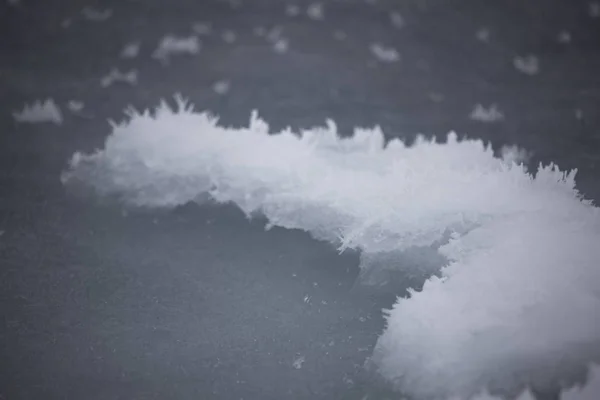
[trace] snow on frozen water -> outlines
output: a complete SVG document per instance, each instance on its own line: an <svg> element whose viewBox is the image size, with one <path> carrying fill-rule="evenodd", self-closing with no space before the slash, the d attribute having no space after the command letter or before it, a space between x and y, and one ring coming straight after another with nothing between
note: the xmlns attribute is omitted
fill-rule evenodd
<svg viewBox="0 0 600 400"><path fill-rule="evenodd" d="M152 55L152 58L159 60L164 64L168 64L172 55L177 55L182 54L193 55L198 54L201 48L201 43L198 37L194 35L186 37L179 37L172 35L167 35L162 38L158 46Z"/></svg>
<svg viewBox="0 0 600 400"><path fill-rule="evenodd" d="M519 56L515 57L513 61L513 65L516 69L524 74L532 76L539 73L539 59L533 55L523 56L523 57Z"/></svg>
<svg viewBox="0 0 600 400"><path fill-rule="evenodd" d="M400 61L400 55L396 49L389 47L383 45L379 43L374 43L369 46L371 53L375 56L378 61L388 63L392 63Z"/></svg>
<svg viewBox="0 0 600 400"><path fill-rule="evenodd" d="M117 68L112 68L108 74L101 79L101 85L104 89L116 83L126 83L132 85L136 85L138 82L138 72L136 69L132 69L126 72L121 71Z"/></svg>
<svg viewBox="0 0 600 400"><path fill-rule="evenodd" d="M164 104L154 111L139 112L129 109L126 121L115 125L103 148L90 154L75 153L61 179L68 188L86 188L101 196L115 195L131 206L169 208L192 202L235 203L246 215L264 214L270 226L305 230L317 239L329 241L339 249L360 249L362 272L384 268L414 273L430 268L430 260L439 260L440 274L427 280L422 290L399 299L386 314L387 324L370 359L370 365L396 388L416 398L464 399L488 389L494 395L500 388L516 395L530 385L538 391L559 380L567 387L575 385L590 363L600 361L600 212L592 203L581 198L575 187L575 171L565 172L552 164L528 173L515 149L504 151L505 158L495 157L492 149L479 140L459 140L452 132L442 144L420 137L410 146L396 138L386 144L381 129L356 129L352 138L339 138L334 122L296 134L288 130L269 135L269 126L253 112L248 128L227 128L217 125L217 119L205 113L196 113L179 98L175 110ZM401 256L416 249L423 253L423 262L406 263Z"/></svg>
<svg viewBox="0 0 600 400"><path fill-rule="evenodd" d="M58 125L62 124L63 120L62 112L59 107L53 99L47 99L43 101L37 100L30 104L25 104L22 110L17 112L12 113L14 120L19 123L39 123L50 122Z"/></svg>

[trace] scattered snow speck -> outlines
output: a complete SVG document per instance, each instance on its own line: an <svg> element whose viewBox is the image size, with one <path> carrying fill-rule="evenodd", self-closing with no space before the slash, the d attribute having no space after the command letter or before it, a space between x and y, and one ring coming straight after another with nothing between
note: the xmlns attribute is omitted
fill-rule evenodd
<svg viewBox="0 0 600 400"><path fill-rule="evenodd" d="M98 22L102 22L108 20L112 16L113 12L111 9L102 10L98 10L90 7L85 7L81 12L84 18L88 20Z"/></svg>
<svg viewBox="0 0 600 400"><path fill-rule="evenodd" d="M274 43L283 37L282 36L283 30L281 26L274 26L273 28L266 33L266 38L270 43Z"/></svg>
<svg viewBox="0 0 600 400"><path fill-rule="evenodd" d="M133 69L128 72L122 72L117 68L112 68L108 74L101 79L101 85L104 89L118 82L127 83L131 85L136 85L138 81L138 73L136 69Z"/></svg>
<svg viewBox="0 0 600 400"><path fill-rule="evenodd" d="M340 30L336 30L333 35L336 40L341 40L339 41L345 40L347 39L347 35L344 31Z"/></svg>
<svg viewBox="0 0 600 400"><path fill-rule="evenodd" d="M580 109L576 109L574 115L575 113L575 118L579 120L582 120L583 118L583 111Z"/></svg>
<svg viewBox="0 0 600 400"><path fill-rule="evenodd" d="M289 48L289 40L284 38L279 38L273 45L273 50L277 53L282 54L287 52Z"/></svg>
<svg viewBox="0 0 600 400"><path fill-rule="evenodd" d="M600 18L600 2L596 1L593 1L589 3L588 10L589 16L593 18Z"/></svg>
<svg viewBox="0 0 600 400"><path fill-rule="evenodd" d="M293 363L293 367L296 369L301 369L305 361L305 357L304 356L300 356L296 358Z"/></svg>
<svg viewBox="0 0 600 400"><path fill-rule="evenodd" d="M309 5L307 9L307 15L310 19L315 20L323 20L324 18L324 9L322 4L320 3L314 3L310 5Z"/></svg>
<svg viewBox="0 0 600 400"><path fill-rule="evenodd" d="M405 24L404 18L402 16L399 12L391 12L390 15L390 21L392 25L393 26L398 29L403 28Z"/></svg>
<svg viewBox="0 0 600 400"><path fill-rule="evenodd" d="M61 28L65 29L69 28L72 24L72 20L70 19L66 19L62 20L60 25L61 27Z"/></svg>
<svg viewBox="0 0 600 400"><path fill-rule="evenodd" d="M121 58L130 59L136 58L138 56L140 49L141 44L138 42L132 42L125 45L120 54Z"/></svg>
<svg viewBox="0 0 600 400"><path fill-rule="evenodd" d="M504 120L504 116L502 112L498 108L497 104L492 104L489 108L485 108L482 104L477 104L473 109L470 115L470 119L481 122L491 123L492 122L496 122Z"/></svg>
<svg viewBox="0 0 600 400"><path fill-rule="evenodd" d="M432 92L428 94L429 99L432 101L436 103L439 103L443 101L444 99L444 95L440 93L436 92Z"/></svg>
<svg viewBox="0 0 600 400"><path fill-rule="evenodd" d="M80 101L76 100L69 100L67 104L67 110L68 108L70 112L77 113L83 110L84 106L84 103Z"/></svg>
<svg viewBox="0 0 600 400"><path fill-rule="evenodd" d="M304 303L305 303L309 304L311 299L311 296L307 295L305 295L305 297L303 299Z"/></svg>
<svg viewBox="0 0 600 400"><path fill-rule="evenodd" d="M18 112L13 112L12 115L16 122L21 123L39 123L50 122L58 125L62 124L63 120L62 112L53 99L48 99L44 101L37 100L31 104L25 104L22 110Z"/></svg>
<svg viewBox="0 0 600 400"><path fill-rule="evenodd" d="M261 26L258 26L253 28L253 32L255 36L257 36L261 37L266 35L267 31L265 27Z"/></svg>
<svg viewBox="0 0 600 400"><path fill-rule="evenodd" d="M489 29L485 28L482 28L478 30L475 35L476 39L482 42L489 42L490 37L490 33Z"/></svg>
<svg viewBox="0 0 600 400"><path fill-rule="evenodd" d="M372 53L379 61L389 63L398 62L400 59L400 55L397 50L391 47L387 47L381 44L377 43L370 44L370 49Z"/></svg>
<svg viewBox="0 0 600 400"><path fill-rule="evenodd" d="M20 0L7 0L8 5L12 6L16 6L20 4Z"/></svg>
<svg viewBox="0 0 600 400"><path fill-rule="evenodd" d="M229 2L230 6L234 9L240 8L242 6L243 2L242 0L229 0Z"/></svg>
<svg viewBox="0 0 600 400"><path fill-rule="evenodd" d="M209 35L212 31L212 27L210 23L204 22L195 22L192 26L192 30L195 34L200 35Z"/></svg>
<svg viewBox="0 0 600 400"><path fill-rule="evenodd" d="M227 30L223 32L222 37L223 41L229 44L231 44L235 42L237 38L237 36L235 32L231 30Z"/></svg>
<svg viewBox="0 0 600 400"><path fill-rule="evenodd" d="M301 11L299 6L294 4L289 4L286 6L285 13L286 15L290 17L295 17L299 15Z"/></svg>
<svg viewBox="0 0 600 400"><path fill-rule="evenodd" d="M213 91L218 94L221 95L228 93L231 87L231 84L229 80L222 80L215 82L213 85Z"/></svg>
<svg viewBox="0 0 600 400"><path fill-rule="evenodd" d="M557 35L557 41L562 44L567 44L571 42L572 38L570 32L563 30Z"/></svg>
<svg viewBox="0 0 600 400"><path fill-rule="evenodd" d="M513 66L519 71L527 75L533 76L539 73L539 60L536 56L532 55L522 57L518 56L514 58L513 62Z"/></svg>
<svg viewBox="0 0 600 400"><path fill-rule="evenodd" d="M201 43L198 37L193 35L188 37L179 37L172 35L166 35L160 42L157 48L152 54L152 58L159 60L164 64L167 64L170 60L171 55L178 54L182 54L195 55L200 51Z"/></svg>

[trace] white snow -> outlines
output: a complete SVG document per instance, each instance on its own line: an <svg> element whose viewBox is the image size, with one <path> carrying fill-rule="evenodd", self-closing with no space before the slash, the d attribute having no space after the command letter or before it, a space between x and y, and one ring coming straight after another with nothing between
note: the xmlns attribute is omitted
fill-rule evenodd
<svg viewBox="0 0 600 400"><path fill-rule="evenodd" d="M514 58L513 63L514 67L519 71L525 74L530 76L535 75L539 73L539 60L536 56L532 55L528 55L526 56L518 56Z"/></svg>
<svg viewBox="0 0 600 400"><path fill-rule="evenodd" d="M16 122L21 123L39 123L50 122L58 125L62 124L63 120L62 112L59 107L53 99L47 99L43 101L37 100L30 104L25 104L21 111L13 112L12 115Z"/></svg>
<svg viewBox="0 0 600 400"><path fill-rule="evenodd" d="M392 47L388 47L383 45L379 43L372 43L369 48L372 54L376 57L378 61L388 63L392 63L400 61L400 55L397 50Z"/></svg>
<svg viewBox="0 0 600 400"><path fill-rule="evenodd" d="M180 37L173 35L166 35L161 40L158 46L152 55L152 58L159 60L164 64L167 64L170 60L171 56L181 54L194 55L200 52L201 47L201 43L198 37L194 35L186 37Z"/></svg>
<svg viewBox="0 0 600 400"><path fill-rule="evenodd" d="M600 2L596 1L590 1L588 7L588 13L590 17L595 18L600 18Z"/></svg>
<svg viewBox="0 0 600 400"><path fill-rule="evenodd" d="M556 165L541 166L532 173L514 161L521 157L514 149L503 152L509 159L496 158L491 148L478 140L460 140L451 132L443 144L420 137L410 146L397 139L386 144L381 129L356 129L352 138L339 138L334 122L296 134L289 131L269 135L269 126L254 113L248 127L228 128L217 125L217 119L205 113L196 113L179 98L176 110L162 104L157 110L140 113L130 109L127 120L115 125L103 148L91 154L75 153L61 179L65 185L84 185L95 189L99 196L116 194L132 207L172 207L209 198L218 203L234 203L248 215L262 213L272 226L305 230L318 239L329 241L340 249L353 248L362 251L362 271L384 268L422 270L424 263L403 264L401 255L419 248L424 258L445 259L439 277L428 278L421 292L412 291L408 298L400 298L386 316L387 326L376 346L370 362L385 379L409 396L466 399L477 393L503 388L518 394L530 386L540 389L559 380L567 387L574 385L580 377L575 375L600 358L600 212L588 201L583 200L575 188L575 171L563 172ZM598 369L586 388L597 393Z"/></svg>
<svg viewBox="0 0 600 400"><path fill-rule="evenodd" d="M308 6L307 11L307 16L311 19L317 21L323 20L324 18L324 11L323 4L321 3L313 3Z"/></svg>
<svg viewBox="0 0 600 400"><path fill-rule="evenodd" d="M572 38L570 32L563 30L557 35L557 39L558 43L564 44L568 44L571 42Z"/></svg>
<svg viewBox="0 0 600 400"><path fill-rule="evenodd" d="M139 54L141 43L139 42L130 42L124 46L120 54L121 58L127 59L131 59L136 58Z"/></svg>
<svg viewBox="0 0 600 400"><path fill-rule="evenodd" d="M231 30L225 30L222 35L222 38L224 42L228 44L232 44L237 40L237 36L235 32Z"/></svg>
<svg viewBox="0 0 600 400"><path fill-rule="evenodd" d="M487 43L490 39L490 30L487 28L480 28L476 33L475 35L477 40Z"/></svg>
<svg viewBox="0 0 600 400"><path fill-rule="evenodd" d="M219 95L223 95L228 93L231 87L231 82L228 80L219 80L213 84L213 91Z"/></svg>
<svg viewBox="0 0 600 400"><path fill-rule="evenodd" d="M126 72L122 72L119 68L112 68L107 75L102 78L100 83L103 88L106 88L113 85L115 83L126 83L132 85L136 85L138 81L138 72L136 69L132 69Z"/></svg>
<svg viewBox="0 0 600 400"><path fill-rule="evenodd" d="M400 13L398 12L391 12L390 15L390 21L393 27L400 29L404 27L405 23L404 19Z"/></svg>
<svg viewBox="0 0 600 400"><path fill-rule="evenodd" d="M287 52L289 48L289 40L284 38L279 38L273 45L273 50L277 53L282 54Z"/></svg>
<svg viewBox="0 0 600 400"><path fill-rule="evenodd" d="M67 102L67 106L68 110L74 113L78 113L82 111L84 107L84 103L81 101L75 100L71 100Z"/></svg>
<svg viewBox="0 0 600 400"><path fill-rule="evenodd" d="M335 30L333 34L335 40L342 41L347 39L347 35L344 31L340 30Z"/></svg>
<svg viewBox="0 0 600 400"><path fill-rule="evenodd" d="M206 22L196 22L192 24L192 30L195 34L200 35L209 35L212 31L212 27L210 23Z"/></svg>
<svg viewBox="0 0 600 400"><path fill-rule="evenodd" d="M103 22L107 20L112 16L113 12L111 9L99 10L95 9L91 7L85 7L81 12L83 17L88 20L96 22Z"/></svg>
<svg viewBox="0 0 600 400"><path fill-rule="evenodd" d="M476 104L470 114L470 119L478 121L487 123L496 122L504 120L504 114L501 112L496 104L492 104L487 108L480 104Z"/></svg>
<svg viewBox="0 0 600 400"><path fill-rule="evenodd" d="M299 16L301 11L299 6L295 4L287 4L285 10L285 14L290 17L294 17Z"/></svg>

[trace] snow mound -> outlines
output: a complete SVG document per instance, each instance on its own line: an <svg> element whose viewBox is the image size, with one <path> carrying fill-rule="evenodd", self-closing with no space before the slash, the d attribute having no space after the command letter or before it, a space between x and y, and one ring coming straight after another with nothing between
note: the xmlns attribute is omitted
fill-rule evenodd
<svg viewBox="0 0 600 400"><path fill-rule="evenodd" d="M339 138L334 122L296 134L288 130L270 135L268 125L253 113L248 127L228 128L217 125L218 119L206 113L197 113L180 96L174 109L163 102L154 112L127 110L128 120L114 125L103 149L90 154L75 153L61 179L66 186L91 188L97 195L117 197L127 204L140 207L173 207L190 202L234 203L249 216L264 214L270 226L305 230L318 239L333 243L340 249L361 249L362 271L368 277L382 268L397 270L432 268L417 262L405 263L399 255L423 248L443 259L441 273L427 280L422 291L400 298L387 314L387 325L370 360L380 373L399 390L417 398L469 398L485 391L520 394L528 385L539 391L558 385L571 388L576 382L573 371L584 372L590 362L600 361L600 215L597 208L577 194L574 180L576 171L564 172L554 165L540 166L535 174L528 173L524 165L516 164L518 150L503 151L505 158L495 156L491 147L478 140L460 140L451 132L444 144L420 137L410 146L396 139L386 143L380 128L356 129L352 138Z"/></svg>

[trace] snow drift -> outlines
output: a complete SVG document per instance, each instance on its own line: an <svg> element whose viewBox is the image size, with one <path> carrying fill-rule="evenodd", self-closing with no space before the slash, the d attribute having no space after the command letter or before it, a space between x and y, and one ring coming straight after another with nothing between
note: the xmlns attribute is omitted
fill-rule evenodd
<svg viewBox="0 0 600 400"><path fill-rule="evenodd" d="M76 152L62 178L64 184L92 189L100 196L116 196L129 205L144 207L172 207L192 201L233 202L249 216L263 214L269 225L308 231L316 238L334 243L341 251L348 248L361 249L363 274L370 277L378 269L420 269L419 262L407 265L393 255L421 248L444 257L445 265L438 276L431 277L420 292L413 291L408 298L399 298L387 317L387 327L378 342L371 361L378 371L400 391L418 398L468 398L489 389L493 393L518 393L528 384L540 390L556 385L573 386L573 371L585 371L590 363L600 361L600 215L597 208L580 197L574 185L575 171L563 172L556 165L540 166L535 174L529 174L524 166L515 163L516 152L504 152L503 157L495 157L492 148L477 140L460 140L451 132L443 144L420 137L410 146L397 139L386 143L380 129L357 129L351 138L339 138L334 122L296 134L288 130L270 136L268 125L253 113L248 127L230 128L219 126L215 117L194 111L179 97L175 109L163 102L154 112L129 109L127 121L115 125L102 150L87 155Z"/></svg>

